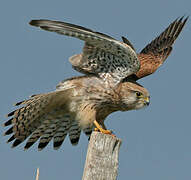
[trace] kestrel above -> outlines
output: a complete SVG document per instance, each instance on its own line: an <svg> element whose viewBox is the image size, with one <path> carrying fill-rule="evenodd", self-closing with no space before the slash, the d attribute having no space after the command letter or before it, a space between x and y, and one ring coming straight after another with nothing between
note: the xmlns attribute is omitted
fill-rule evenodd
<svg viewBox="0 0 191 180"><path fill-rule="evenodd" d="M84 74L83 76L70 78L61 82L57 85L56 90L48 93L33 95L28 99L15 104L22 107L8 114L11 119L4 123L4 126L13 126L5 132L5 135L13 134L7 142L14 141L11 147L15 147L27 139L25 149L29 148L40 138L38 148L41 151L53 138L53 143L54 149L59 149L68 133L71 143L74 145L78 143L82 129L86 135L90 136L93 127L102 133L111 134L111 131L107 130L103 122L110 113L117 111L125 111L139 109L149 105L150 98L149 93L145 88L136 82L139 79L155 72L158 68L165 60L169 55L172 50L172 45L182 30L188 18L181 17L170 24L167 29L156 38L139 53L137 54L132 44L124 37L122 37L123 43L107 35L76 25L64 22L45 20L31 20L30 25L39 27L42 29L77 38L81 40L86 41L81 54L74 55L69 59L74 69Z"/></svg>

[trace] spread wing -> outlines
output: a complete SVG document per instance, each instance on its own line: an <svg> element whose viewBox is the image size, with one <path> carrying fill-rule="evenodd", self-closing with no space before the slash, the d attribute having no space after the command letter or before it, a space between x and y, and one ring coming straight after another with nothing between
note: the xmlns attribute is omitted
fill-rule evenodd
<svg viewBox="0 0 191 180"><path fill-rule="evenodd" d="M141 66L140 70L135 74L137 76L134 76L136 80L151 74L155 72L159 67L159 66L163 64L163 63L172 51L172 46L178 36L182 30L185 24L188 19L188 17L185 18L183 17L177 19L173 22L166 28L164 32L163 32L143 49L138 55L139 61L140 59Z"/></svg>
<svg viewBox="0 0 191 180"><path fill-rule="evenodd" d="M120 42L109 36L102 33L92 31L92 30L76 25L68 23L56 21L46 20L31 20L30 25L36 26L48 31L52 31L64 35L75 37L81 40L85 41L85 46L84 46L82 55L80 60L76 61L76 56L72 57L70 61L75 69L81 72L86 73L93 74L102 78L106 81L116 84L126 77L137 72L140 67L140 63L137 56L135 52L130 45Z"/></svg>
<svg viewBox="0 0 191 180"><path fill-rule="evenodd" d="M78 123L71 115L66 108L68 99L71 95L71 90L60 90L62 91L57 91L44 94L33 95L30 99L17 103L16 106L23 106L8 114L7 116L11 117L8 121L4 123L4 126L12 125L12 127L7 130L4 134L7 135L13 134L12 135L7 142L14 141L11 147L15 147L21 143L28 138L25 148L26 149L30 148L39 138L39 142L38 149L41 150L53 139L54 149L58 149L62 144L68 133L69 137L72 144L75 145L78 143L80 136L81 132L81 128ZM89 133L89 131L86 132Z"/></svg>

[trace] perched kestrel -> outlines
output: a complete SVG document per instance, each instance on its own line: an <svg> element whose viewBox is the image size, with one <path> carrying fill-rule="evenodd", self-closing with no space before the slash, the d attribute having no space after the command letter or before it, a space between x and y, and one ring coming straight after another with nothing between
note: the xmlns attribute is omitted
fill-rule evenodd
<svg viewBox="0 0 191 180"><path fill-rule="evenodd" d="M91 134L93 126L103 133L111 134L111 131L107 130L104 124L105 118L114 111L125 111L142 108L148 105L150 97L146 89L135 81L152 73L161 65L171 52L173 43L180 33L188 18L182 18L176 20L159 36L144 48L140 54L136 54L134 47L126 38L122 37L123 43L109 36L80 26L58 21L42 20L31 20L30 25L36 26L48 31L52 31L61 34L78 38L86 42L82 53L71 57L70 61L74 69L85 74L84 76L76 77L62 81L57 87L55 91L43 94L33 95L27 100L15 104L16 106L23 105L20 108L6 115L13 118L4 123L4 126L13 126L5 132L5 135L14 134L7 142L13 141L12 148L18 145L28 138L25 149L29 148L40 138L38 148L41 151L53 138L53 144L55 149L59 148L63 142L68 133L70 140L73 145L78 143L82 129L88 136Z"/></svg>

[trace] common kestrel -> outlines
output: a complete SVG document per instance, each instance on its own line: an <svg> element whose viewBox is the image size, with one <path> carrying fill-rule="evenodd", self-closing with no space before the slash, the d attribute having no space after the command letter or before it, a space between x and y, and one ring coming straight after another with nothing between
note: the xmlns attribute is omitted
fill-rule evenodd
<svg viewBox="0 0 191 180"><path fill-rule="evenodd" d="M136 82L136 80L153 73L164 61L168 56L172 49L172 45L184 26L188 18L182 18L176 20L159 36L144 48L138 55L133 46L126 38L122 37L123 43L107 35L76 25L68 23L48 20L31 20L30 25L36 26L48 31L52 31L60 34L75 37L86 42L82 53L71 57L70 61L74 69L85 74L84 76L76 77L62 81L57 87L55 91L47 93L34 95L27 100L17 103L16 106L22 105L23 106L8 114L7 116L12 118L3 124L6 126L12 125L12 127L5 132L5 135L14 134L7 142L13 141L12 148L18 145L28 138L25 149L29 148L39 139L38 149L41 150L53 139L54 148L57 149L61 146L67 134L69 134L70 142L74 145L78 143L82 129L89 137L94 126L103 133L111 134L111 131L107 130L104 124L105 118L114 111L126 111L141 108L148 105L150 97L146 89Z"/></svg>

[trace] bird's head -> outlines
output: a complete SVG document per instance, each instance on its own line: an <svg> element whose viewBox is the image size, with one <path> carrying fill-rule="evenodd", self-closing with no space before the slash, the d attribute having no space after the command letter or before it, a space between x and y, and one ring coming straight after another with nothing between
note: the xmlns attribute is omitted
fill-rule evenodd
<svg viewBox="0 0 191 180"><path fill-rule="evenodd" d="M150 96L148 90L143 87L137 83L135 82L124 82L122 83L121 83L118 90L119 98L121 100L119 100L121 108L122 111L126 111L136 109L140 109L144 107L149 105L150 101Z"/></svg>

